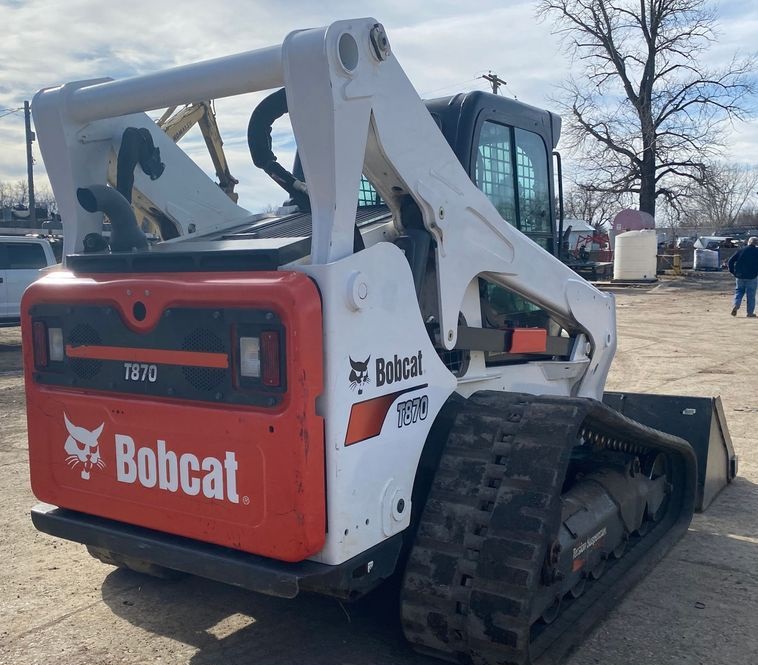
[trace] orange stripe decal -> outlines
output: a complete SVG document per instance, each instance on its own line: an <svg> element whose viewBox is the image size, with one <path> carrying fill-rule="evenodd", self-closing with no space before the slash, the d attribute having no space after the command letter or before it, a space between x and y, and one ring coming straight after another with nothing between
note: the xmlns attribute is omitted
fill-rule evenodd
<svg viewBox="0 0 758 665"><path fill-rule="evenodd" d="M77 346L66 345L66 355L71 358L80 358L161 364L168 365L178 365L226 369L229 365L228 354L220 353L169 350L106 346L82 345Z"/></svg>
<svg viewBox="0 0 758 665"><path fill-rule="evenodd" d="M379 435L389 409L393 403L400 395L427 387L428 383L352 404L344 446L349 446Z"/></svg>

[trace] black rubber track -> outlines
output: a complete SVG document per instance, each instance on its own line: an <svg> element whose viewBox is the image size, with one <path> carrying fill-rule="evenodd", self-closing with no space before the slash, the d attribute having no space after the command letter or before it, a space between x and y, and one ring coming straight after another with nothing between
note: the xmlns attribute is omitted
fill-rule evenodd
<svg viewBox="0 0 758 665"><path fill-rule="evenodd" d="M695 495L696 462L691 447L685 441L635 423L597 401L584 398L538 397L525 394L482 392L471 397L462 408L447 440L406 568L401 597L401 614L404 633L417 650L451 661L487 665L520 665L558 663L614 605L625 591L638 581L686 530L691 519ZM667 515L619 561L609 568L601 580L592 583L583 597L569 604L555 623L536 631L531 624L531 603L539 586L547 545L555 538L560 524L560 497L572 449L577 445L580 431L602 445L604 440L667 452L673 464L672 489Z"/></svg>

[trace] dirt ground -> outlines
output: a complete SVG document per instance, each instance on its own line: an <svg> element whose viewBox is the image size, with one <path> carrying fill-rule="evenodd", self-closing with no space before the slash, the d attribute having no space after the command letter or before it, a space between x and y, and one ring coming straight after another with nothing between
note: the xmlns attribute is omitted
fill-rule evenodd
<svg viewBox="0 0 758 665"><path fill-rule="evenodd" d="M35 501L29 488L19 329L0 328L0 526L0 665L42 665L56 662L68 665L143 665L148 664L237 665L334 664L351 665L431 665L434 661L414 654L404 643L392 607L371 601L345 606L332 599L305 596L289 601L261 596L197 578L168 582L112 568L88 557L83 547L35 532L28 515ZM654 287L618 289L619 350L607 389L672 394L721 395L733 441L740 460L740 477L720 496L705 515L696 515L689 533L568 660L567 665L628 665L639 663L677 665L754 665L758 660L758 386L754 362L758 328L757 320L729 317L731 282L728 275L704 273L665 281Z"/></svg>

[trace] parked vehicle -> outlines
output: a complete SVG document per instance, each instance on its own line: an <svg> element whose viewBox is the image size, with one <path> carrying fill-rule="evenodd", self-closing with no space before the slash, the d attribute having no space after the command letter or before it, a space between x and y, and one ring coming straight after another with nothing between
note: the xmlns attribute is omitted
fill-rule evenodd
<svg viewBox="0 0 758 665"><path fill-rule="evenodd" d="M716 250L722 248L733 248L738 246L738 242L733 237L715 236L702 236L695 241L694 246L697 249L707 249Z"/></svg>
<svg viewBox="0 0 758 665"><path fill-rule="evenodd" d="M53 247L48 239L28 236L0 236L0 322L6 322L20 319L20 305L22 296L26 288L40 276L40 270L57 263Z"/></svg>

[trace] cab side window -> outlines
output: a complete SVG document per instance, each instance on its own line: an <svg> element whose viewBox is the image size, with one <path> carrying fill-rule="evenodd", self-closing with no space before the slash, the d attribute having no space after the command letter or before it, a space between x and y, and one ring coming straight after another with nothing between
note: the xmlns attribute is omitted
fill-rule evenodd
<svg viewBox="0 0 758 665"><path fill-rule="evenodd" d="M7 246L7 269L38 269L46 267L47 263L44 251L41 245L34 243L9 243Z"/></svg>

